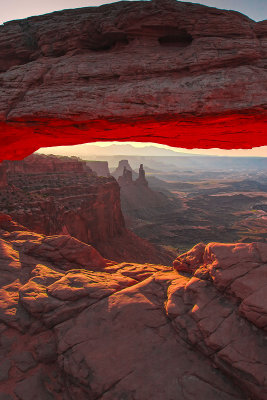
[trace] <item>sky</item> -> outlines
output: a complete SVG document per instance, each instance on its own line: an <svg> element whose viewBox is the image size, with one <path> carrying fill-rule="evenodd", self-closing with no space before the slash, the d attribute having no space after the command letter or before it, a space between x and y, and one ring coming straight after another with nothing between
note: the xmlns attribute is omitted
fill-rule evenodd
<svg viewBox="0 0 267 400"><path fill-rule="evenodd" d="M44 0L0 0L0 24L10 20L26 18L30 16L43 14L59 10L70 8L76 8L90 6L98 6L100 5L115 2L111 0ZM197 1L190 1L192 2L224 9L230 9L238 11L257 21L267 19L267 0L199 0Z"/></svg>
<svg viewBox="0 0 267 400"><path fill-rule="evenodd" d="M95 145L102 147L107 147L107 155L108 153L108 146L115 144L130 144L138 149L138 148L152 145L159 148L169 149L175 151L179 156L179 152L191 154L206 155L226 156L237 157L267 157L267 146L257 147L259 148L247 149L227 150L212 148L214 149L197 149L187 150L189 149L171 147L166 145L162 145L154 143L123 142L94 142L80 145L68 146L61 146L46 148L40 148L37 153L47 154L64 155L75 155L81 157L88 152L88 154L92 152L93 154L97 155ZM94 148L90 151L91 146ZM119 148L117 153L120 154Z"/></svg>

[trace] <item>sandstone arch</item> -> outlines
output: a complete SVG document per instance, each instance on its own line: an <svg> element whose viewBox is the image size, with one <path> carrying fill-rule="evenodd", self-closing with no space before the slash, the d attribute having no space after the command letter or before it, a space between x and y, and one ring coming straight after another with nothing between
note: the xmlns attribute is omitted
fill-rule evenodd
<svg viewBox="0 0 267 400"><path fill-rule="evenodd" d="M267 21L256 23L238 12L220 10L194 4L171 1L151 1L146 2L121 2L103 6L61 11L50 14L7 23L0 27L0 81L1 85L0 108L0 126L1 138L0 159L20 159L41 147L65 144L75 144L98 140L123 140L150 141L182 147L250 148L267 144L266 134L267 72L266 68L267 48Z"/></svg>

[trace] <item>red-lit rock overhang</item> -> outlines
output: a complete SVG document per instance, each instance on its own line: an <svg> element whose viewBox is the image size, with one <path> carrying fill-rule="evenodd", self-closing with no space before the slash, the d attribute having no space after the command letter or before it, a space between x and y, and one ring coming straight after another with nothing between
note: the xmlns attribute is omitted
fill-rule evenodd
<svg viewBox="0 0 267 400"><path fill-rule="evenodd" d="M0 28L0 159L21 159L41 147L82 143L101 140L147 141L189 148L248 148L267 145L267 21L256 23L241 14L178 1L152 1L148 2L122 2L104 6L65 11L8 23Z"/></svg>

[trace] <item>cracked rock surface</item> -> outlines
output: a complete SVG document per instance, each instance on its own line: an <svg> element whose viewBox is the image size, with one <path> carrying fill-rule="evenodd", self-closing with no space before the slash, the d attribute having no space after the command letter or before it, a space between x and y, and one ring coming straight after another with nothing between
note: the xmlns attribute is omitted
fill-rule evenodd
<svg viewBox="0 0 267 400"><path fill-rule="evenodd" d="M267 305L264 290L267 284L267 245L258 243L229 245L212 243L206 246L202 244L181 256L174 262L174 269L160 265L123 263L117 264L87 250L79 262L71 266L71 260L66 256L73 248L72 240L62 236L43 238L10 220L0 227L0 366L0 399L25 400L37 399L50 400L146 400L152 398L156 400L250 400L266 400L267 365L266 323ZM50 250L53 242L64 242L64 252L56 253ZM75 240L75 245L83 249L85 245Z"/></svg>

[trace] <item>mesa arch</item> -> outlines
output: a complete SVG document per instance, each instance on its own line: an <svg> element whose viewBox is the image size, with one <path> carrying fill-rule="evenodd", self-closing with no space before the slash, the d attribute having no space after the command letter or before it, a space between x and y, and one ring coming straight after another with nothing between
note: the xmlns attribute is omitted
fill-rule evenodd
<svg viewBox="0 0 267 400"><path fill-rule="evenodd" d="M153 141L159 143L188 148L250 148L267 144L267 21L255 22L240 13L172 0L143 2L121 2L102 6L62 11L23 20L9 22L0 27L0 159L21 159L41 147L82 143L99 140Z"/></svg>

